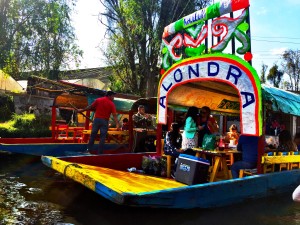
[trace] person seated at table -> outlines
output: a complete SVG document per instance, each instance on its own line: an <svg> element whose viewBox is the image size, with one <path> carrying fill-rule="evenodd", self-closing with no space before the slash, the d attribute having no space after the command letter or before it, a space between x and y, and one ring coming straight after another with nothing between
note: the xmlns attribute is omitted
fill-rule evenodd
<svg viewBox="0 0 300 225"><path fill-rule="evenodd" d="M129 122L128 118L124 118L122 121L122 125L121 129L122 131L127 130L129 130L129 126L128 122Z"/></svg>
<svg viewBox="0 0 300 225"><path fill-rule="evenodd" d="M164 151L165 155L170 155L176 158L172 169L171 170L171 176L175 177L174 176L175 172L176 172L178 157L183 151L181 148L182 142L182 136L180 132L180 127L178 123L175 122L171 124L171 129L166 134L164 145Z"/></svg>
<svg viewBox="0 0 300 225"><path fill-rule="evenodd" d="M180 128L178 123L175 122L171 124L171 129L166 134L164 147L164 151L165 155L169 155L173 156L177 158L181 152L184 152L181 149L182 140L182 136L180 132Z"/></svg>
<svg viewBox="0 0 300 225"><path fill-rule="evenodd" d="M211 109L207 106L203 106L200 111L200 115L197 117L198 133L198 146L202 148L202 144L203 140L205 134L214 134L218 132L219 127L216 120L215 119L211 114Z"/></svg>
<svg viewBox="0 0 300 225"><path fill-rule="evenodd" d="M298 151L298 150L297 146L293 140L291 135L289 131L288 130L284 130L279 133L279 144L277 150L277 152L287 152L294 151L292 152Z"/></svg>
<svg viewBox="0 0 300 225"><path fill-rule="evenodd" d="M294 137L294 141L297 146L298 152L300 149L300 133L296 133Z"/></svg>
<svg viewBox="0 0 300 225"><path fill-rule="evenodd" d="M184 130L182 136L183 140L182 141L182 148L184 152L184 154L194 155L194 157L196 153L191 149L198 146L198 140L197 129L198 131L197 124L197 117L198 111L197 107L192 106L191 108L190 106L185 117L184 128Z"/></svg>
<svg viewBox="0 0 300 225"><path fill-rule="evenodd" d="M133 119L134 127L137 128L145 128L145 129L152 126L152 117L151 115L146 113L145 111L145 107L143 105L139 105L138 107L138 111L137 113L133 115Z"/></svg>
<svg viewBox="0 0 300 225"><path fill-rule="evenodd" d="M288 130L284 130L280 132L278 136L278 141L279 143L277 149L272 149L268 147L265 148L265 152L274 152L278 153L279 152L283 152L287 153L292 151L294 152L298 151L297 145L296 144L292 138L292 137L289 131ZM280 171L280 167L279 164L276 164L275 167L275 171Z"/></svg>
<svg viewBox="0 0 300 225"><path fill-rule="evenodd" d="M225 139L225 141L229 143L231 141L233 141L234 146L235 145L239 142L238 141L240 134L238 132L237 126L236 124L232 124L229 128L229 132L227 132Z"/></svg>
<svg viewBox="0 0 300 225"><path fill-rule="evenodd" d="M258 153L257 155L258 137L256 136L251 136L241 135L238 142L237 146L237 150L241 152L242 154L242 159L243 160L234 162L231 167L232 178L238 178L239 176L239 170L242 169L253 169L257 167Z"/></svg>

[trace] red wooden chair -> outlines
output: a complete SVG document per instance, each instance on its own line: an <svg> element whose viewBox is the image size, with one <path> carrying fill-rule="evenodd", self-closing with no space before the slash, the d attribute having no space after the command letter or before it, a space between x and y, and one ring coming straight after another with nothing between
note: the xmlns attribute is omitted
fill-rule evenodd
<svg viewBox="0 0 300 225"><path fill-rule="evenodd" d="M58 140L63 141L63 142L67 140L69 137L69 133L68 135L69 130L69 126L64 124L58 124L56 127L56 134L55 139Z"/></svg>
<svg viewBox="0 0 300 225"><path fill-rule="evenodd" d="M76 127L72 130L74 130L73 138L73 142L76 143L81 143L83 140L83 132L84 128L82 127Z"/></svg>

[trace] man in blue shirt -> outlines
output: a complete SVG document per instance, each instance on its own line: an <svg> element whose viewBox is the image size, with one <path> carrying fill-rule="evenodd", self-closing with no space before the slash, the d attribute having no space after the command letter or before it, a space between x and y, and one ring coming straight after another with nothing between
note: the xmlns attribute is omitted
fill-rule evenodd
<svg viewBox="0 0 300 225"><path fill-rule="evenodd" d="M253 169L257 167L258 153L257 146L258 148L258 137L256 136L249 136L241 135L238 141L237 150L241 152L242 152L242 161L238 161L234 163L231 167L232 178L238 178L239 176L239 170L242 169Z"/></svg>

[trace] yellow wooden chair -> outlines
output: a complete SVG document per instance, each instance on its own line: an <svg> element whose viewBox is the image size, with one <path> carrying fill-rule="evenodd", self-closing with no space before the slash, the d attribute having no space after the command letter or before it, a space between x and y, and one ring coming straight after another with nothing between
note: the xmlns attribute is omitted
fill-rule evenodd
<svg viewBox="0 0 300 225"><path fill-rule="evenodd" d="M279 171L285 170L289 170L290 168L290 163L280 163L279 166ZM278 152L277 154L278 156L282 156L289 155L289 152Z"/></svg>
<svg viewBox="0 0 300 225"><path fill-rule="evenodd" d="M270 164L272 165L266 164L264 164L263 167L263 173L270 173L275 171L275 164ZM268 152L270 153L264 153L264 156L273 156L277 153L273 152Z"/></svg>
<svg viewBox="0 0 300 225"><path fill-rule="evenodd" d="M227 152L226 157L227 166L231 166L234 162L234 157L232 153L228 153Z"/></svg>
<svg viewBox="0 0 300 225"><path fill-rule="evenodd" d="M253 169L240 169L239 174L239 178L245 177L248 176L256 175L257 173L257 168Z"/></svg>
<svg viewBox="0 0 300 225"><path fill-rule="evenodd" d="M297 163L290 163L289 166L289 170L295 169L299 169L300 167L300 162L295 162ZM290 155L300 155L299 152L290 152Z"/></svg>

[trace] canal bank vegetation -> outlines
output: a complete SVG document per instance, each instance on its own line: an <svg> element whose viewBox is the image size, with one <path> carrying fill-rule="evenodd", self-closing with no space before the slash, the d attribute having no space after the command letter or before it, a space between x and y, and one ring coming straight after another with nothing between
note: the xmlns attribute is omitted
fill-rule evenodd
<svg viewBox="0 0 300 225"><path fill-rule="evenodd" d="M0 93L0 116L0 123L3 122L7 121L7 120L11 119L11 116L14 111L14 107L13 96L5 94Z"/></svg>
<svg viewBox="0 0 300 225"><path fill-rule="evenodd" d="M36 115L29 113L25 113L20 115L16 114L12 114L11 119L5 122L1 123L0 124L0 137L5 138L15 138L36 137L51 137L51 130L50 132L49 127L51 124L51 116L47 115L36 116Z"/></svg>

